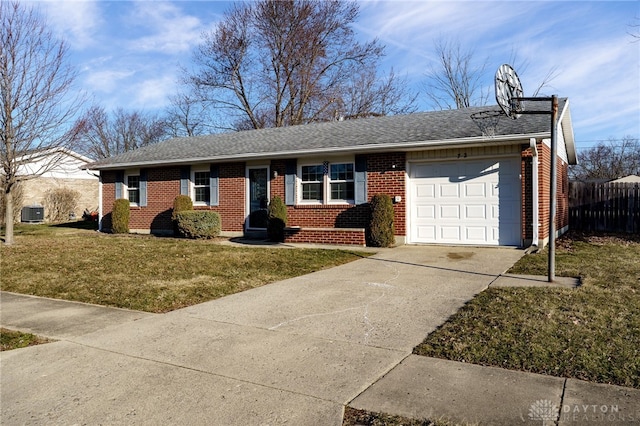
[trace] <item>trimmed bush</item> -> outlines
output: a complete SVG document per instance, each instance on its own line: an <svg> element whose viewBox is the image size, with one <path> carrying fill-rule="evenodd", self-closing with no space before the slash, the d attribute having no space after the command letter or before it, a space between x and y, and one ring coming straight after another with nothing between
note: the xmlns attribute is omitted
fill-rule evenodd
<svg viewBox="0 0 640 426"><path fill-rule="evenodd" d="M47 190L45 194L43 203L46 209L48 220L52 222L60 222L69 221L71 213L74 213L81 195L80 192L64 187Z"/></svg>
<svg viewBox="0 0 640 426"><path fill-rule="evenodd" d="M174 198L171 220L173 224L173 231L175 236L179 236L180 234L178 227L176 216L179 212L188 211L193 211L193 204L192 200L189 196L185 195L179 195Z"/></svg>
<svg viewBox="0 0 640 426"><path fill-rule="evenodd" d="M129 232L130 204L129 199L117 199L115 201L112 213L112 233L116 234L125 233Z"/></svg>
<svg viewBox="0 0 640 426"><path fill-rule="evenodd" d="M202 210L183 211L176 214L176 221L179 234L184 237L194 239L206 239L213 238L219 235L221 230L221 223L220 216L217 212Z"/></svg>
<svg viewBox="0 0 640 426"><path fill-rule="evenodd" d="M268 206L268 211L267 234L270 240L280 242L284 241L284 229L287 223L287 210L286 206L280 197L274 196L271 200Z"/></svg>
<svg viewBox="0 0 640 426"><path fill-rule="evenodd" d="M394 207L390 196L386 194L375 194L370 202L371 212L371 219L368 230L367 243L369 246L380 247L389 247L395 243L394 214Z"/></svg>
<svg viewBox="0 0 640 426"><path fill-rule="evenodd" d="M172 216L171 219L175 222L177 213L184 211L193 211L193 204L192 200L189 196L185 195L179 195L175 197L173 204Z"/></svg>

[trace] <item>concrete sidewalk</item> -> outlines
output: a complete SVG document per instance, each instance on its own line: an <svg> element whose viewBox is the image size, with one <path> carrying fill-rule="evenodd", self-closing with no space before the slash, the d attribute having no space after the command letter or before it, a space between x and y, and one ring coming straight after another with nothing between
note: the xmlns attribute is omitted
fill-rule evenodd
<svg viewBox="0 0 640 426"><path fill-rule="evenodd" d="M516 249L430 247L399 247L346 265L280 282L166 314L157 315L1 293L1 325L61 339L55 343L0 353L2 424L87 423L120 424L250 424L340 425L345 405L412 416L508 424L529 421L532 404L594 404L618 404L619 414L637 413L638 391L438 360L410 355L413 347L476 294L489 286L523 254Z"/></svg>

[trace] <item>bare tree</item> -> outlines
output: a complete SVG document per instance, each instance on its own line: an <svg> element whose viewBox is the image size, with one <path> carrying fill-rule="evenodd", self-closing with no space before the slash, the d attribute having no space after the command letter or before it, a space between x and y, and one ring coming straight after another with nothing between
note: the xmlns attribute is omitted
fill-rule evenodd
<svg viewBox="0 0 640 426"><path fill-rule="evenodd" d="M80 106L81 98L71 92L76 73L74 69L66 63L68 48L65 42L56 38L48 28L46 23L34 10L16 1L1 1L0 6L0 74L1 95L0 122L0 158L1 166L0 183L5 195L5 244L10 245L14 243L13 230L14 217L13 196L14 187L21 181L39 176L55 167L61 161L61 156L56 154L62 148L72 148L76 140L75 129L71 126L73 117ZM27 174L23 171L28 163L31 167Z"/></svg>
<svg viewBox="0 0 640 426"><path fill-rule="evenodd" d="M357 18L359 11L358 3L335 0L261 0L251 3L239 3L226 14L216 29L204 35L202 43L194 54L194 60L198 68L190 77L189 81L195 90L206 95L208 101L223 109L230 122L229 128L235 129L277 127L334 119L337 109L342 116L349 112L343 109L350 101L345 99L347 88L359 77L376 68L383 53L383 47L375 40L363 44L356 42L351 25ZM392 107L388 95L385 105L373 104L366 108L373 114L382 114L402 109L409 102L399 98ZM386 84L377 85L379 90L397 87L394 78Z"/></svg>
<svg viewBox="0 0 640 426"><path fill-rule="evenodd" d="M477 62L472 49L465 50L458 41L440 39L434 43L437 62L429 67L425 88L428 96L432 102L434 107L438 109L456 109L474 106L484 106L493 101L493 82L485 71L489 60L488 58ZM553 67L547 73L543 79L528 96L536 97L542 94L542 90L550 88L551 81L557 77L557 67ZM526 61L519 63L516 52L512 52L509 61L523 74L528 66Z"/></svg>
<svg viewBox="0 0 640 426"><path fill-rule="evenodd" d="M489 87L482 85L488 58L479 63L475 62L473 50L463 50L459 42L439 39L434 44L437 62L429 67L426 87L427 95L437 109L456 109L474 106L486 105L489 98Z"/></svg>
<svg viewBox="0 0 640 426"><path fill-rule="evenodd" d="M92 106L76 124L79 142L87 154L95 158L106 158L158 142L167 135L165 120L136 111L128 112L120 108L115 110L111 118L101 106Z"/></svg>
<svg viewBox="0 0 640 426"><path fill-rule="evenodd" d="M633 29L627 33L633 38L632 42L636 42L640 41L640 17L637 16L633 19L635 19L635 23L631 24L629 24L629 27Z"/></svg>
<svg viewBox="0 0 640 426"><path fill-rule="evenodd" d="M337 119L343 117L349 119L385 115L406 114L416 112L415 101L418 94L410 95L406 89L407 85L405 79L398 79L392 69L385 78L378 77L374 69L366 69L353 76L349 83L345 85L341 99L342 105L333 112Z"/></svg>
<svg viewBox="0 0 640 426"><path fill-rule="evenodd" d="M182 93L178 93L169 97L171 104L166 110L165 120L167 134L173 137L189 137L213 132L221 126L213 124L215 119L211 111L215 107L194 94Z"/></svg>
<svg viewBox="0 0 640 426"><path fill-rule="evenodd" d="M610 139L607 141L602 141L593 147L578 153L578 164L572 167L570 172L573 179L583 180L598 179L609 180L633 174L640 175L640 144L638 139L630 136L626 136L621 139Z"/></svg>

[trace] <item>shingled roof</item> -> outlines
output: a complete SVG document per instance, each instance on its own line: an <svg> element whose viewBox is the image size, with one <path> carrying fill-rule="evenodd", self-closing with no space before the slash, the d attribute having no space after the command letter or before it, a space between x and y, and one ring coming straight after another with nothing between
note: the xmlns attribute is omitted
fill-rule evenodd
<svg viewBox="0 0 640 426"><path fill-rule="evenodd" d="M351 120L316 123L303 125L171 139L89 164L86 167L95 170L170 164L189 164L235 160L300 157L329 152L340 152L347 153L381 151L402 151L440 146L465 146L481 144L493 144L525 140L531 137L544 138L550 135L550 116L545 114L537 115L522 115L517 121L504 116L500 119L493 139L483 136L481 129L470 115L483 111L499 111L499 106L490 106ZM573 147L573 136L567 99L560 99L560 118L563 122L564 138L570 155L575 155ZM536 108L550 110L547 102Z"/></svg>

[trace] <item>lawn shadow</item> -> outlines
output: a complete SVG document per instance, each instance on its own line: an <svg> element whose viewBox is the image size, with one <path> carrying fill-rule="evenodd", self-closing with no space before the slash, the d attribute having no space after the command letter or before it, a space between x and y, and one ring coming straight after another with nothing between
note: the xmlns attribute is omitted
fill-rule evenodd
<svg viewBox="0 0 640 426"><path fill-rule="evenodd" d="M85 230L98 230L98 222L90 220L82 220L78 221L54 224L50 226L57 228L82 229Z"/></svg>
<svg viewBox="0 0 640 426"><path fill-rule="evenodd" d="M368 257L369 260L391 263L399 264L403 265L414 266L428 269L449 272L454 272L466 274L479 276L492 277L496 278L500 276L500 275L479 272L472 271L468 271L460 269L449 268L438 266L428 265L397 260L383 259L372 257Z"/></svg>

